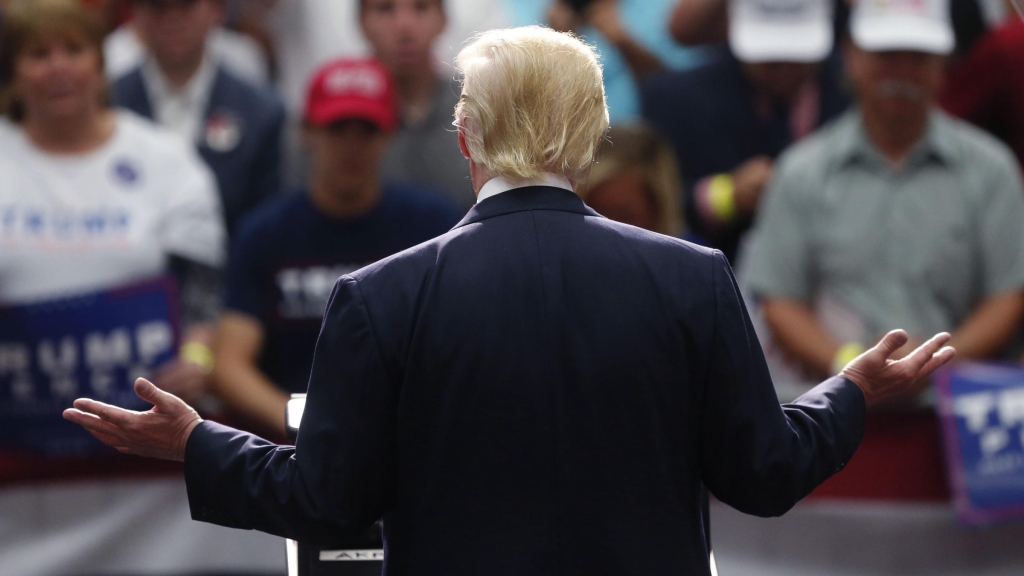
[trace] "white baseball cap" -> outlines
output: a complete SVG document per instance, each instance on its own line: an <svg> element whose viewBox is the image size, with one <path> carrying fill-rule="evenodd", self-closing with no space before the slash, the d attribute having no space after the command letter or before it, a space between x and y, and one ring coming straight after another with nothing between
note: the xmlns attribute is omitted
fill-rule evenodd
<svg viewBox="0 0 1024 576"><path fill-rule="evenodd" d="M729 41L733 54L742 62L815 62L823 60L831 51L834 40L832 17L832 0L729 0Z"/></svg>
<svg viewBox="0 0 1024 576"><path fill-rule="evenodd" d="M851 35L855 44L863 50L875 52L882 51L906 50L946 55L953 51L955 40L950 18L949 0L858 0L853 7L851 18Z"/></svg>

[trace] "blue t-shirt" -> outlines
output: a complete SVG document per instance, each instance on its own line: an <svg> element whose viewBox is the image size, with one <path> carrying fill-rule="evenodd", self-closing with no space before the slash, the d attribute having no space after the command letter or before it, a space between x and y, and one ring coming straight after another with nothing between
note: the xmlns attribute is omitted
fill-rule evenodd
<svg viewBox="0 0 1024 576"><path fill-rule="evenodd" d="M660 60L669 70L688 70L702 65L705 61L705 49L700 47L688 47L680 45L671 36L668 25L677 0L618 0L618 10L623 24L634 39ZM606 96L610 117L613 124L639 120L641 111L638 88L628 65L617 49L588 25L579 31L587 41L595 46L602 62ZM546 14L551 0L505 0L505 7L512 25L548 24Z"/></svg>
<svg viewBox="0 0 1024 576"><path fill-rule="evenodd" d="M265 334L260 367L275 384L289 392L305 392L315 347L327 301L337 278L381 259L431 239L450 230L461 219L458 210L442 197L417 189L385 184L379 204L370 213L352 220L335 219L316 210L307 193L295 194L265 204L244 219L233 242L227 272L225 308L252 316L262 324Z"/></svg>

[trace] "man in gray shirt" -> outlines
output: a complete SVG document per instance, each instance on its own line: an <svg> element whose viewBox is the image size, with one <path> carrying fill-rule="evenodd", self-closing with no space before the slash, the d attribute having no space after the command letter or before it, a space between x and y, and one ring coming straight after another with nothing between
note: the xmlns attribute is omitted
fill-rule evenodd
<svg viewBox="0 0 1024 576"><path fill-rule="evenodd" d="M443 75L439 72L433 58L433 44L443 32L447 22L443 0L360 0L360 25L377 58L387 66L394 77L400 101L400 125L382 166L382 175L386 180L432 186L465 210L474 204L475 198L469 179L468 163L459 150L457 133L452 125L453 113L461 93L461 86L453 77L454 69Z"/></svg>
<svg viewBox="0 0 1024 576"><path fill-rule="evenodd" d="M852 45L847 48L846 65L858 95L860 106L782 156L756 226L746 277L751 289L760 299L776 344L810 374L828 374L833 366L859 354L870 341L894 326L903 326L918 340L936 331L950 331L961 358L985 358L998 354L1012 337L1024 313L1024 190L1012 153L999 142L967 124L944 115L934 107L934 97L942 81L944 60L954 42L943 0L928 0L915 4L902 3L899 11L886 3L858 2L851 21Z"/></svg>

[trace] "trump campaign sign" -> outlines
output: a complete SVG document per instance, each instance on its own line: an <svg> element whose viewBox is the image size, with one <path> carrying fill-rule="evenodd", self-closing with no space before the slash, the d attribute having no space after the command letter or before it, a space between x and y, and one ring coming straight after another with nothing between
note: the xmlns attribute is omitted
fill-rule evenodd
<svg viewBox="0 0 1024 576"><path fill-rule="evenodd" d="M85 456L104 449L103 445L80 427L62 419L62 413L77 397L88 397L129 409L147 409L148 405L136 397L133 390L134 380L174 357L178 340L176 292L171 279L159 279L114 290L26 305L0 308L0 449L48 456Z"/></svg>
<svg viewBox="0 0 1024 576"><path fill-rule="evenodd" d="M1024 366L964 364L945 370L937 380L948 468L958 517L963 524L980 525L1012 519L1024 519Z"/></svg>

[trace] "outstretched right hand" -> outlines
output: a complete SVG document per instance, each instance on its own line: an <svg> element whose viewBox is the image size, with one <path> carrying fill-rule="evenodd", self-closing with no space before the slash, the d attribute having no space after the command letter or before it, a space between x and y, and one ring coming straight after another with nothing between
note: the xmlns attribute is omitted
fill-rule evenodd
<svg viewBox="0 0 1024 576"><path fill-rule="evenodd" d="M896 330L889 333L875 346L853 360L841 371L840 375L854 382L864 393L866 402L869 407L884 401L913 394L925 386L929 375L955 357L957 350L946 345L952 337L947 333L939 333L912 352L900 360L892 360L894 353L907 343L910 337L904 330Z"/></svg>
<svg viewBox="0 0 1024 576"><path fill-rule="evenodd" d="M199 414L179 398L160 389L147 380L140 378L134 384L135 393L142 399L153 404L153 408L144 412L127 410L90 399L78 399L73 402L74 408L64 410L64 418L83 427L101 441L123 453L183 462L188 439L194 428L203 421Z"/></svg>

